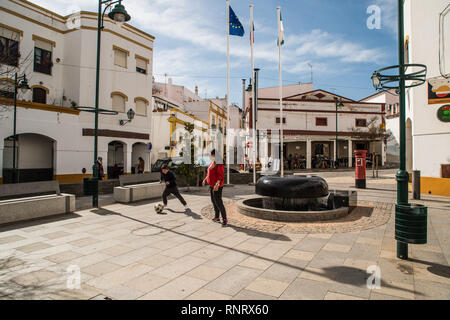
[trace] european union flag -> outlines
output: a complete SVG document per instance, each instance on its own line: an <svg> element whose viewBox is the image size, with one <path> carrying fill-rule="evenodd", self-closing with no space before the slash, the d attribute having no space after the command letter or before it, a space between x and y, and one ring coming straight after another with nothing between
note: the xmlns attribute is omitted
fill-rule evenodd
<svg viewBox="0 0 450 320"><path fill-rule="evenodd" d="M240 37L244 36L245 31L241 23L235 14L233 10L230 5L229 10L229 34L231 35L240 36Z"/></svg>

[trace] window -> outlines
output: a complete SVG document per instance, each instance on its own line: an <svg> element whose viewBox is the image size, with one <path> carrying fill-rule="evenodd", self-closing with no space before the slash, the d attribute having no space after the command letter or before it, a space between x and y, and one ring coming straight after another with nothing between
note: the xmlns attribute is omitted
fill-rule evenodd
<svg viewBox="0 0 450 320"><path fill-rule="evenodd" d="M147 68L148 60L138 57L136 57L136 70L138 73L147 74Z"/></svg>
<svg viewBox="0 0 450 320"><path fill-rule="evenodd" d="M328 124L327 120L329 119L325 118L320 118L316 117L316 126L327 126Z"/></svg>
<svg viewBox="0 0 450 320"><path fill-rule="evenodd" d="M121 112L125 112L125 101L126 101L124 97L120 95L116 94L112 94L112 108L114 111Z"/></svg>
<svg viewBox="0 0 450 320"><path fill-rule="evenodd" d="M367 120L365 119L355 119L355 126L358 127L367 127Z"/></svg>
<svg viewBox="0 0 450 320"><path fill-rule="evenodd" d="M114 64L121 67L126 68L127 68L127 61L128 51L126 51L117 47L113 46L114 52Z"/></svg>
<svg viewBox="0 0 450 320"><path fill-rule="evenodd" d="M19 43L20 37L23 31L10 29L2 26L0 26L0 64L5 64L13 66L18 66L19 56L20 58L19 49Z"/></svg>
<svg viewBox="0 0 450 320"><path fill-rule="evenodd" d="M0 97L3 97L13 99L14 97L14 82L12 79L11 81L7 79L4 79L0 80Z"/></svg>
<svg viewBox="0 0 450 320"><path fill-rule="evenodd" d="M147 102L145 100L141 99L137 99L135 100L136 106L136 114L146 116L147 114Z"/></svg>
<svg viewBox="0 0 450 320"><path fill-rule="evenodd" d="M42 88L33 88L33 94L32 101L34 102L46 104L46 100L47 94L46 90Z"/></svg>
<svg viewBox="0 0 450 320"><path fill-rule="evenodd" d="M42 73L51 75L51 70L53 65L52 60L52 50L54 43L46 40L37 36L33 35L33 39L35 43L34 54L34 71Z"/></svg>
<svg viewBox="0 0 450 320"><path fill-rule="evenodd" d="M276 120L276 124L280 124L280 117L277 117ZM283 124L286 124L286 119L287 118L283 117Z"/></svg>
<svg viewBox="0 0 450 320"><path fill-rule="evenodd" d="M5 64L13 66L18 66L19 54L19 47L20 33L0 26L0 64Z"/></svg>

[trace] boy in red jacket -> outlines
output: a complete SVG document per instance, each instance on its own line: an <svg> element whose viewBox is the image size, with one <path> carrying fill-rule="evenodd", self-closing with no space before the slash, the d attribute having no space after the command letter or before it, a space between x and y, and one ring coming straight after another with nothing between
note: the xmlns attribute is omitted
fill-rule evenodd
<svg viewBox="0 0 450 320"><path fill-rule="evenodd" d="M219 213L222 217L222 225L225 226L229 223L226 216L226 211L223 203L222 196L222 192L224 184L224 164L217 164L215 160L215 149L213 149L210 156L212 161L207 171L207 177L203 181L203 185L204 187L207 183L210 187L211 200L213 204L215 213L215 218L212 220L215 222L220 222L220 218Z"/></svg>

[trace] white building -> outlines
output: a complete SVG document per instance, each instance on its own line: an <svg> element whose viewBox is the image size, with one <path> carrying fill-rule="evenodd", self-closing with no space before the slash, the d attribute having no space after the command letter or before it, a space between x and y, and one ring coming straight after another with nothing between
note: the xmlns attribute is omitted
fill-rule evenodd
<svg viewBox="0 0 450 320"><path fill-rule="evenodd" d="M279 158L279 144L278 131L282 120L284 135L284 159L286 160L290 157L300 159L299 163L306 168L318 168L331 165L332 160L338 159L340 166L353 166L354 150L363 150L380 155L381 165L386 161L385 136L382 129L384 124L384 103L369 103L356 101L321 90L305 91L311 84L304 86L298 85L290 90L286 90L291 96L284 95L283 102L283 119L280 121L280 114L278 93L271 89L273 97L262 97L259 93L257 113L257 122L256 129L260 132L266 133L268 137L275 137L275 141L269 142L268 146L259 146L259 156L264 157L263 153L267 151L266 155L275 158ZM248 128L252 129L253 115L252 116L250 95L248 95L245 113L245 122ZM342 98L344 105L337 111L338 120L337 132L339 141L336 149L336 105L335 98ZM264 94L263 88L258 90ZM296 89L299 93L293 93Z"/></svg>
<svg viewBox="0 0 450 320"><path fill-rule="evenodd" d="M0 165L2 169L0 181L7 182L11 180L13 133L12 80L16 71L21 75L25 73L32 90L24 94L19 91L17 107L17 165L20 181L56 179L62 182L81 182L82 178L92 174L94 141L94 114L77 110L72 106L85 106L94 107L97 33L97 14L83 11L65 16L60 15L25 0L3 0L0 9L0 38L2 46L9 48L0 52L0 70L3 93L0 102ZM147 171L150 163L148 145L150 141L153 44L154 37L128 24L120 26L106 16L104 20L105 27L102 32L99 101L99 108L118 111L118 115L99 115L99 126L98 155L102 157L105 173L120 172L131 173L140 155L145 160ZM123 126L119 125L119 120L126 119L129 108L137 113L132 121Z"/></svg>
<svg viewBox="0 0 450 320"><path fill-rule="evenodd" d="M170 157L179 157L181 152L186 145L185 132L185 123L194 124L194 129L193 134L196 138L197 147L201 149L200 153L195 158L204 156L203 153L207 153L206 146L202 141L206 141L206 136L209 123L185 111L183 104L162 96L154 91L153 102L152 129L152 149L151 153L152 163L159 159Z"/></svg>
<svg viewBox="0 0 450 320"><path fill-rule="evenodd" d="M450 33L450 9L448 0L421 1L417 0L405 0L405 44L407 49L405 56L407 62L427 65L427 83L415 88L407 89L406 96L406 114L407 170L410 174L414 170L421 170L421 192L428 194L450 196L450 123L439 117L439 110L443 110L444 106L450 106Z"/></svg>
<svg viewBox="0 0 450 320"><path fill-rule="evenodd" d="M386 120L386 132L391 135L387 140L386 149L386 162L392 164L399 164L399 140L400 142L399 133L399 96L393 88L388 90L384 90L365 98L360 100L362 102L377 103L381 103L385 104Z"/></svg>

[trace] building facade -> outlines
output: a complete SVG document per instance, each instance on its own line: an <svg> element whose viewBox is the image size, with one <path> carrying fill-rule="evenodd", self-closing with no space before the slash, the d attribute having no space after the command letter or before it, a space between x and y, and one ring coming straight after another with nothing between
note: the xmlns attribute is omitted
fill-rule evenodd
<svg viewBox="0 0 450 320"><path fill-rule="evenodd" d="M0 152L1 182L11 182L13 163L13 83L14 73L25 74L31 89L23 95L19 90L17 106L16 166L20 182L57 179L61 182L80 182L91 174L94 160L94 113L77 111L78 106L94 107L97 33L97 14L83 11L65 16L60 15L24 0L4 0L0 7L0 38L2 46L0 61L2 96L0 100ZM113 177L120 173L132 173L139 157L144 159L148 172L150 160L149 148L151 125L152 69L154 37L128 24L120 26L106 16L104 20L105 27L102 32L99 101L99 108L116 111L118 115L99 115L98 155L102 157L106 176ZM127 120L127 112L131 108L135 113L134 119L123 126L119 124L119 120Z"/></svg>
<svg viewBox="0 0 450 320"><path fill-rule="evenodd" d="M449 50L450 36L446 31L450 29L450 12L449 1L445 0L426 1L412 0L405 0L405 60L409 63L419 63L427 66L427 81L424 85L406 90L406 145L407 171L420 170L421 174L421 192L426 194L450 196L450 120L443 111L450 110L450 54Z"/></svg>
<svg viewBox="0 0 450 320"><path fill-rule="evenodd" d="M154 95L154 106L152 118L152 163L159 159L170 157L180 157L180 153L186 146L186 135L185 124L188 123L194 125L194 129L193 133L199 152L195 158L204 157L204 153L207 153L205 141L209 123L200 119L192 114L187 113L182 107L173 101L169 102L162 97Z"/></svg>
<svg viewBox="0 0 450 320"><path fill-rule="evenodd" d="M283 129L285 167L293 169L300 168L306 169L331 167L336 160L339 166L350 167L354 165L354 150L366 150L370 153L378 154L380 165L384 164L386 160L386 153L384 127L385 122L384 103L369 103L356 101L321 90L308 91L283 97L283 119L280 119L279 98L259 97L256 118L256 128L258 132L258 157L266 157L279 158L279 145L280 141L279 132L281 121ZM250 100L245 111L245 123L251 130L253 119ZM336 98L342 98L344 106L339 108L336 114ZM302 87L298 87L299 91L304 91ZM336 133L339 139L336 145ZM336 116L338 125L336 128ZM291 164L287 160L292 159Z"/></svg>
<svg viewBox="0 0 450 320"><path fill-rule="evenodd" d="M384 90L375 94L360 100L362 102L377 103L381 103L385 104L386 132L390 135L387 139L386 146L386 162L393 165L399 165L399 151L400 147L399 142L400 141L399 134L399 96L393 88L389 90Z"/></svg>

